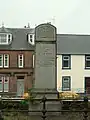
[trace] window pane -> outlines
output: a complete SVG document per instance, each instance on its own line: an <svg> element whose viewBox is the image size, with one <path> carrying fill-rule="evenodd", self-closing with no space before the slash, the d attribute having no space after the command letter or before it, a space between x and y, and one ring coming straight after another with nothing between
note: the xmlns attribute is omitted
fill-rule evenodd
<svg viewBox="0 0 90 120"><path fill-rule="evenodd" d="M69 67L69 63L68 65L69 61L63 61L63 67Z"/></svg>
<svg viewBox="0 0 90 120"><path fill-rule="evenodd" d="M69 81L68 80L66 81L64 80L63 84L64 88L69 88Z"/></svg>
<svg viewBox="0 0 90 120"><path fill-rule="evenodd" d="M69 60L69 56L64 56L63 59L65 60Z"/></svg>
<svg viewBox="0 0 90 120"><path fill-rule="evenodd" d="M30 38L30 42L34 41L33 40L33 36L31 34L29 40Z"/></svg>
<svg viewBox="0 0 90 120"><path fill-rule="evenodd" d="M3 90L3 85L4 84L0 83L0 92L4 91Z"/></svg>
<svg viewBox="0 0 90 120"><path fill-rule="evenodd" d="M22 60L22 55L20 55L20 60Z"/></svg>
<svg viewBox="0 0 90 120"><path fill-rule="evenodd" d="M70 85L71 87L70 83L71 85L70 81L70 77L63 77L62 80L62 90L67 90L65 91L70 90Z"/></svg>
<svg viewBox="0 0 90 120"><path fill-rule="evenodd" d="M7 66L7 60L5 60L5 66Z"/></svg>
<svg viewBox="0 0 90 120"><path fill-rule="evenodd" d="M34 45L34 34L31 35L30 33L28 39L29 39L29 43L33 45Z"/></svg>
<svg viewBox="0 0 90 120"><path fill-rule="evenodd" d="M90 60L90 56L86 56L86 60Z"/></svg>
<svg viewBox="0 0 90 120"><path fill-rule="evenodd" d="M11 39L11 35L9 33L8 38L9 43Z"/></svg>
<svg viewBox="0 0 90 120"><path fill-rule="evenodd" d="M4 67L8 67L9 59L9 55L4 55Z"/></svg>
<svg viewBox="0 0 90 120"><path fill-rule="evenodd" d="M20 66L22 66L22 60L20 60Z"/></svg>
<svg viewBox="0 0 90 120"><path fill-rule="evenodd" d="M33 41L30 37L30 41L33 42Z"/></svg>
<svg viewBox="0 0 90 120"><path fill-rule="evenodd" d="M0 55L0 66L3 66L3 55Z"/></svg>
<svg viewBox="0 0 90 120"><path fill-rule="evenodd" d="M62 59L63 57L62 62L62 68L70 68L71 64L71 62L70 64L71 60L70 55L62 55Z"/></svg>
<svg viewBox="0 0 90 120"><path fill-rule="evenodd" d="M0 79L0 83L2 83L2 79Z"/></svg>
<svg viewBox="0 0 90 120"><path fill-rule="evenodd" d="M8 83L4 83L4 92L8 92Z"/></svg>
<svg viewBox="0 0 90 120"><path fill-rule="evenodd" d="M6 80L5 78L5 82L8 82L7 78Z"/></svg>
<svg viewBox="0 0 90 120"><path fill-rule="evenodd" d="M90 67L90 61L86 61L86 67Z"/></svg>
<svg viewBox="0 0 90 120"><path fill-rule="evenodd" d="M30 38L32 38L32 35L30 35Z"/></svg>
<svg viewBox="0 0 90 120"><path fill-rule="evenodd" d="M0 92L4 91L3 90L3 79L4 78L0 77Z"/></svg>
<svg viewBox="0 0 90 120"><path fill-rule="evenodd" d="M8 92L9 90L9 77L5 77L4 80L4 92Z"/></svg>
<svg viewBox="0 0 90 120"><path fill-rule="evenodd" d="M7 35L5 34L0 34L0 43L7 43Z"/></svg>
<svg viewBox="0 0 90 120"><path fill-rule="evenodd" d="M19 66L19 67L23 67L23 55L19 55L18 60L19 64L18 62Z"/></svg>

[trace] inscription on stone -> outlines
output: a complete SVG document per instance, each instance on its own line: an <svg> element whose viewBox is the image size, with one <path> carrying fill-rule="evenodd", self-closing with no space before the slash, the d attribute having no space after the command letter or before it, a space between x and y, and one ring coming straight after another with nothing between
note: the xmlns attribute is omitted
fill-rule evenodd
<svg viewBox="0 0 90 120"><path fill-rule="evenodd" d="M36 41L35 52L36 57L35 62L35 88L37 88L42 89L40 88L47 89L45 88L51 89L55 89L56 87L56 71L55 73L56 67L56 43L52 41L56 41L56 29L53 25L47 24L41 24L40 26L36 27L35 32L35 39L37 42Z"/></svg>
<svg viewBox="0 0 90 120"><path fill-rule="evenodd" d="M56 39L56 31L55 27L49 24L45 24L47 25L38 26L40 27L36 28L36 35L35 33L36 37L36 41L42 40L45 41L55 41ZM48 38L48 39L47 40L47 38Z"/></svg>
<svg viewBox="0 0 90 120"><path fill-rule="evenodd" d="M42 67L49 67L55 65L55 45L49 44L38 44L36 47L37 51L36 56L37 54L36 62L37 66ZM40 50L39 51L39 49L40 49ZM40 51L42 52L39 52Z"/></svg>

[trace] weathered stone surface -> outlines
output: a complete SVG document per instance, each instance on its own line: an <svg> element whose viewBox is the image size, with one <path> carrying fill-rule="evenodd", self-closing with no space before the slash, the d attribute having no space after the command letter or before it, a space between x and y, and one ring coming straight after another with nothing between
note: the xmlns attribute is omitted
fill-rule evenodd
<svg viewBox="0 0 90 120"><path fill-rule="evenodd" d="M45 88L51 89L55 89L56 87L56 80L57 82L56 74L57 76L56 71L56 42L52 43L52 41L56 41L56 29L53 25L49 24L42 24L38 26L35 29L35 41L38 41L36 42L35 55L35 88L41 89L40 88L46 89Z"/></svg>
<svg viewBox="0 0 90 120"><path fill-rule="evenodd" d="M55 48L55 44L42 44L44 43L38 44L37 42L36 47L36 59L35 74L35 88L43 88L43 89L47 88L51 89L56 88L56 73L55 75L56 67L56 55L55 57L56 52Z"/></svg>
<svg viewBox="0 0 90 120"><path fill-rule="evenodd" d="M42 24L38 26L37 26L35 30L35 40L38 41L56 41L56 29L53 25L49 24Z"/></svg>
<svg viewBox="0 0 90 120"><path fill-rule="evenodd" d="M56 92L57 86L56 87L57 80L57 76L56 69L57 71L56 64L56 29L53 25L49 24L42 24L38 26L35 29L35 39L36 43L35 54L35 89L38 89L35 91L37 94L36 98L42 98L44 94L45 94L45 95L47 99L54 98L54 99L57 98L57 92L56 94L53 92ZM46 102L46 110L57 110L57 111L61 109L61 104L58 100L58 102L47 101L49 102ZM42 102L38 102L34 104L31 104L30 102L29 110L35 110L33 111L38 110L43 110L43 104ZM47 112L46 114L47 116L54 115L58 116L61 113L57 112L58 113L52 112ZM40 112L34 112L29 114L32 116L33 114L34 116L37 115L39 116L43 114ZM51 91L51 94L48 93ZM47 92L47 94L44 93ZM39 92L41 91L42 93Z"/></svg>

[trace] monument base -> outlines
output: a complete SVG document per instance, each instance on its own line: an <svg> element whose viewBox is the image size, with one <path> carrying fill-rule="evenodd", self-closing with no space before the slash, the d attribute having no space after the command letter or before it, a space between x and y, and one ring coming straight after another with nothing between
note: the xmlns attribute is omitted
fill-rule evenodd
<svg viewBox="0 0 90 120"><path fill-rule="evenodd" d="M44 107L43 109L43 102L42 101L43 97L46 97L46 99L58 99L58 92L55 90L50 89L46 90L47 89L41 89L43 90L37 89L39 90L35 90L33 91L33 95L37 96L34 98L37 99L42 99L39 101L35 101L32 103L31 101L29 105L29 110L32 111L37 111L35 112L29 112L29 115L32 116L38 116L36 115L40 116L43 116L43 113L39 111L43 111ZM60 111L62 107L61 106L61 102L59 101L46 101L45 106L45 110L48 111ZM46 116L58 116L62 113L59 112L46 112Z"/></svg>

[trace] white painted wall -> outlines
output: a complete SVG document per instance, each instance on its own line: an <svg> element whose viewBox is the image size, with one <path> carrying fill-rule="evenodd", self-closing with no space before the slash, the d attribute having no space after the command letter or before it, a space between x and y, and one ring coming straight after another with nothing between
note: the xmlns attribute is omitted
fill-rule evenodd
<svg viewBox="0 0 90 120"><path fill-rule="evenodd" d="M84 91L84 89L85 85L84 87L85 77L90 77L90 70L85 70L85 55L71 55L71 68L70 70L66 70L64 69L63 71L62 66L62 55L57 55L57 89L59 92L63 90L61 89L62 87L62 76L71 76L71 90L76 92L79 93L83 93Z"/></svg>

